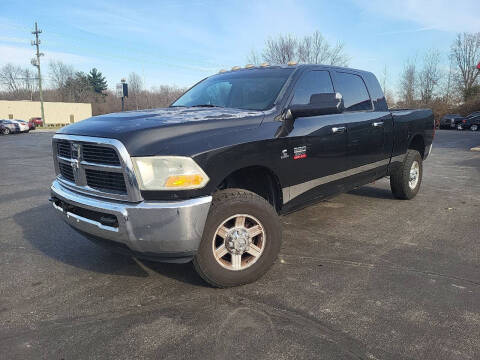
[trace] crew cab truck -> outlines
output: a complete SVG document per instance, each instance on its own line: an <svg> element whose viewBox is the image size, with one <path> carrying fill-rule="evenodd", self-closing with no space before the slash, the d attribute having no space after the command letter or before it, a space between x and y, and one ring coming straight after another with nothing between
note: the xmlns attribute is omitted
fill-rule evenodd
<svg viewBox="0 0 480 360"><path fill-rule="evenodd" d="M423 170L422 163L430 153L434 134L434 118L431 110L409 110L389 111L379 83L372 73L346 68L316 65L269 66L265 65L222 72L199 82L167 108L102 115L63 128L53 137L53 156L57 176L51 187L51 200L55 208L71 227L99 244L146 259L173 262L193 262L198 273L211 285L219 287L235 286L255 281L268 270L276 258L281 246L281 229L279 216L325 198L389 176L393 195L400 199L412 199L419 191Z"/></svg>

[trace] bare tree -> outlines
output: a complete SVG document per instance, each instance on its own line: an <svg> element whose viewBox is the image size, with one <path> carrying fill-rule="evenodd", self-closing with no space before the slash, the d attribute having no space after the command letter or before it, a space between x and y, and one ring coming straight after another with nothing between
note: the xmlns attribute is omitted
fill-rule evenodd
<svg viewBox="0 0 480 360"><path fill-rule="evenodd" d="M334 46L330 45L326 39L322 35L319 31L315 31L312 35L307 35L300 39L290 34L284 35L279 35L275 38L271 38L266 41L262 56L265 62L280 64L284 64L290 61L295 61L303 63L336 65L341 66L347 66L349 59L344 50L344 44L339 43ZM254 63L258 63L259 59L253 51L249 58L249 62Z"/></svg>
<svg viewBox="0 0 480 360"><path fill-rule="evenodd" d="M139 107L139 96L140 96L143 89L143 81L141 77L137 73L133 72L129 74L128 79L129 93L129 97L134 100L135 105L135 107L138 111Z"/></svg>
<svg viewBox="0 0 480 360"><path fill-rule="evenodd" d="M34 93L36 90L35 85L36 75L34 71L30 69L26 68L22 70L23 76L22 81L23 85L22 86L25 92L30 95L30 100L33 101L33 97Z"/></svg>
<svg viewBox="0 0 480 360"><path fill-rule="evenodd" d="M418 85L422 102L422 103L429 104L433 99L434 93L438 85L441 78L441 72L439 67L441 56L440 52L435 49L431 49L424 56L422 69L418 72Z"/></svg>
<svg viewBox="0 0 480 360"><path fill-rule="evenodd" d="M464 100L466 100L471 94L476 85L478 76L480 72L475 68L479 60L480 62L480 32L476 33L468 33L458 34L457 37L451 47L451 54L456 64L457 69L459 73L458 80L459 86L463 93Z"/></svg>
<svg viewBox="0 0 480 360"><path fill-rule="evenodd" d="M0 82L7 91L16 94L20 92L22 87L21 86L21 80L23 76L23 72L22 68L18 66L14 66L14 65L10 63L3 66L0 70Z"/></svg>
<svg viewBox="0 0 480 360"><path fill-rule="evenodd" d="M279 35L276 39L272 38L268 39L265 44L265 48L263 52L263 57L264 61L271 63L278 64L284 64L296 60L296 54L298 43L297 39L291 34L285 35Z"/></svg>
<svg viewBox="0 0 480 360"><path fill-rule="evenodd" d="M324 38L319 31L315 31L311 36L306 36L299 41L297 49L297 58L299 62L317 64L326 64L342 66L346 66L349 60L344 51L344 44L340 43L332 47Z"/></svg>
<svg viewBox="0 0 480 360"><path fill-rule="evenodd" d="M381 79L381 84L384 94L386 100L389 107L393 107L395 103L393 92L389 89L388 85L388 81L389 77L388 74L387 65L384 65L384 68L382 72Z"/></svg>
<svg viewBox="0 0 480 360"><path fill-rule="evenodd" d="M261 61L261 58L259 54L253 49L252 49L247 57L247 63L255 65L260 65Z"/></svg>
<svg viewBox="0 0 480 360"><path fill-rule="evenodd" d="M399 91L401 100L403 101L405 106L412 106L414 103L416 92L416 85L417 81L416 68L415 62L409 61L405 63L404 68L401 74Z"/></svg>
<svg viewBox="0 0 480 360"><path fill-rule="evenodd" d="M24 68L10 64L5 64L0 70L0 83L9 95L8 97L15 100L24 99L33 99L33 94L35 91L35 82L36 78L34 72L28 68Z"/></svg>
<svg viewBox="0 0 480 360"><path fill-rule="evenodd" d="M64 63L60 61L50 61L49 66L50 86L55 89L58 95L60 101L65 101L72 97L71 96L72 93L71 88L72 87L68 88L67 85L68 84L72 85L75 72L73 66Z"/></svg>

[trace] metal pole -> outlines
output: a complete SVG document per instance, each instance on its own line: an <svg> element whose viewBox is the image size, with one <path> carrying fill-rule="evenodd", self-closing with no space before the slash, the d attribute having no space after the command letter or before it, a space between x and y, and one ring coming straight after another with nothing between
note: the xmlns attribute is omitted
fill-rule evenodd
<svg viewBox="0 0 480 360"><path fill-rule="evenodd" d="M41 114L43 125L47 124L46 123L44 112L43 96L42 87L41 69L40 64L40 57L44 55L43 53L40 53L39 48L40 41L39 38L39 34L43 32L42 31L38 29L37 22L35 22L35 29L36 30L31 33L35 35L35 40L32 44L36 46L36 64L33 65L36 66L38 70L38 81L39 93L41 105Z"/></svg>
<svg viewBox="0 0 480 360"><path fill-rule="evenodd" d="M122 95L121 100L122 107L121 110L123 113L124 109L124 98Z"/></svg>

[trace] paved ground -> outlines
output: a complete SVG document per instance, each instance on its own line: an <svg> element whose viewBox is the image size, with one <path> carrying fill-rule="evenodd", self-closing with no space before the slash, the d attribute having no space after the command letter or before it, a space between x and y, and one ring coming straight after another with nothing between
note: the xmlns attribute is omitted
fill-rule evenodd
<svg viewBox="0 0 480 360"><path fill-rule="evenodd" d="M280 258L267 275L254 284L232 289L220 290L207 287L189 265L172 265L141 262L105 251L86 241L57 219L47 199L53 174L50 145L51 134L0 136L0 358L11 359L165 358L320 359L480 359L480 153L468 150L480 144L480 133L438 130L432 155L425 164L425 175L420 194L412 201L393 200L386 179L283 218L284 240Z"/></svg>

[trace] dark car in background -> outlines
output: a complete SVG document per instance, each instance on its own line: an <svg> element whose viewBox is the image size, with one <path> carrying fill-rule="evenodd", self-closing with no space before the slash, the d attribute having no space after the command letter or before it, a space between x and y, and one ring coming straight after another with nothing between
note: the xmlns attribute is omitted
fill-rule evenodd
<svg viewBox="0 0 480 360"><path fill-rule="evenodd" d="M458 124L457 127L458 130L470 129L472 131L477 131L480 127L480 113L479 111L478 115L471 116L467 116L467 118L463 119L462 123Z"/></svg>
<svg viewBox="0 0 480 360"><path fill-rule="evenodd" d="M5 135L11 134L12 133L16 133L20 132L20 125L10 120L0 120L0 134Z"/></svg>
<svg viewBox="0 0 480 360"><path fill-rule="evenodd" d="M475 111L468 115L467 115L466 119L467 118L473 117L480 116L480 111Z"/></svg>
<svg viewBox="0 0 480 360"><path fill-rule="evenodd" d="M464 117L459 114L445 114L440 120L440 121L439 125L440 129L453 129L457 127L464 119Z"/></svg>

